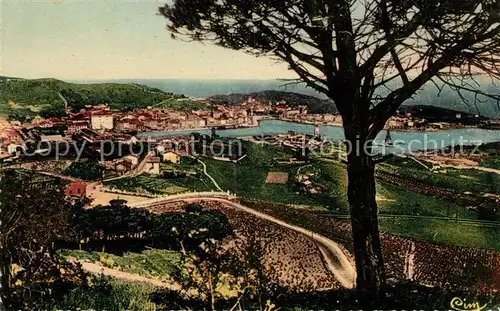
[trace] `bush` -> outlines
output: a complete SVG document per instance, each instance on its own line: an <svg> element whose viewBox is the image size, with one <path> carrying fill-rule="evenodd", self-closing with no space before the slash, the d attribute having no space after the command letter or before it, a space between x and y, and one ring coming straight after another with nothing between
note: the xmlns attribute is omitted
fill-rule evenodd
<svg viewBox="0 0 500 311"><path fill-rule="evenodd" d="M111 278L102 276L94 276L91 280L91 286L80 287L63 296L59 297L58 301L47 305L44 309L49 310L124 310L143 311L156 310L155 304L150 301L150 297L154 290L153 286L146 284L129 284L115 280Z"/></svg>
<svg viewBox="0 0 500 311"><path fill-rule="evenodd" d="M192 213L197 214L203 211L201 205L193 203L192 204L188 204L185 208L185 212L188 213Z"/></svg>
<svg viewBox="0 0 500 311"><path fill-rule="evenodd" d="M85 180L97 180L102 178L105 168L97 162L74 162L68 167L64 173L73 177L78 178Z"/></svg>
<svg viewBox="0 0 500 311"><path fill-rule="evenodd" d="M482 220L495 221L499 221L500 219L500 209L497 205L493 206L485 204L483 204L478 207L478 218Z"/></svg>

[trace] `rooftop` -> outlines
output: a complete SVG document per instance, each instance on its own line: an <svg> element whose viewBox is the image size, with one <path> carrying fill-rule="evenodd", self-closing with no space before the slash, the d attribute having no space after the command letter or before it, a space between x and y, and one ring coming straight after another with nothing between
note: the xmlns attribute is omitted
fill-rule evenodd
<svg viewBox="0 0 500 311"><path fill-rule="evenodd" d="M84 183L78 182L74 182L68 186L65 193L67 196L76 197L84 197L86 194L86 186L88 186Z"/></svg>
<svg viewBox="0 0 500 311"><path fill-rule="evenodd" d="M160 163L160 158L158 157L148 157L146 161L148 162L146 163Z"/></svg>

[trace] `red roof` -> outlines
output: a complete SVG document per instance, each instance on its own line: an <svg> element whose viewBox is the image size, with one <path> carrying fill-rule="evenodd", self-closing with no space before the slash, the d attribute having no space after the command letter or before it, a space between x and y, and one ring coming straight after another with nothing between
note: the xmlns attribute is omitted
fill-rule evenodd
<svg viewBox="0 0 500 311"><path fill-rule="evenodd" d="M92 111L92 116L111 116L112 114L112 112L110 111Z"/></svg>
<svg viewBox="0 0 500 311"><path fill-rule="evenodd" d="M160 163L160 158L158 157L148 157L147 160L148 163Z"/></svg>
<svg viewBox="0 0 500 311"><path fill-rule="evenodd" d="M79 198L87 196L86 195L86 184L84 183L78 182L74 182L67 187L65 194L68 196L75 197L79 197Z"/></svg>
<svg viewBox="0 0 500 311"><path fill-rule="evenodd" d="M52 121L47 120L43 120L38 123L39 126L43 126L46 125L51 126L53 125Z"/></svg>
<svg viewBox="0 0 500 311"><path fill-rule="evenodd" d="M117 161L117 165L122 165L126 167L126 168L130 170L132 168L133 164L130 159L124 159L122 160L118 162Z"/></svg>
<svg viewBox="0 0 500 311"><path fill-rule="evenodd" d="M148 112L140 112L142 113L137 113L136 115L139 119L139 117L152 118L152 114Z"/></svg>
<svg viewBox="0 0 500 311"><path fill-rule="evenodd" d="M88 125L88 121L86 120L72 120L70 123L70 125Z"/></svg>

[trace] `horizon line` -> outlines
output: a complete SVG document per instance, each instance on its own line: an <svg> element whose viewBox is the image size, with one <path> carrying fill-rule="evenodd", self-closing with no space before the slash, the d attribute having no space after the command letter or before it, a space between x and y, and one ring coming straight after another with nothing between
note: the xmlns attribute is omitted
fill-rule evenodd
<svg viewBox="0 0 500 311"><path fill-rule="evenodd" d="M36 77L25 77L0 73L0 77L10 78L15 79L36 80L45 79L54 79L64 81L98 81L121 80L203 80L226 81L273 81L286 83L289 78L215 78L193 77L189 78L183 77L178 78L174 77L121 77L99 78L78 78L46 76ZM305 82L298 82L299 84Z"/></svg>

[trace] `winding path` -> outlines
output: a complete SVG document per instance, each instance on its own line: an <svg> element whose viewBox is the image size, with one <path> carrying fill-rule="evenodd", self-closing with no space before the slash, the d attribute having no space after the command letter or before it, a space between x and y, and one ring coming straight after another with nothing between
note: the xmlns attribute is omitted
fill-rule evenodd
<svg viewBox="0 0 500 311"><path fill-rule="evenodd" d="M206 176L211 180L217 189L217 190L222 191L223 191L221 187L220 187L216 181L207 171L207 167L205 163L199 159L193 157L191 157L195 159L200 163L201 163L203 167L203 171Z"/></svg>
<svg viewBox="0 0 500 311"><path fill-rule="evenodd" d="M356 273L354 268L350 261L338 244L323 236L312 231L290 224L266 214L257 211L237 203L228 200L216 198L205 198L202 200L223 202L228 205L258 217L299 233L309 236L319 245L326 264L328 268L342 285L347 288L354 288L356 277Z"/></svg>
<svg viewBox="0 0 500 311"><path fill-rule="evenodd" d="M95 263L84 262L80 262L84 270L90 273L95 274L101 274L129 282L134 282L147 283L157 287L167 288L171 290L175 290L177 291L181 289L180 285L176 283L168 283L157 279L145 277L140 275L126 272L101 266Z"/></svg>
<svg viewBox="0 0 500 311"><path fill-rule="evenodd" d="M214 193L213 197L206 195L200 196L193 192L192 197L185 196L180 200L189 201L213 201L222 203L260 218L274 223L286 228L305 235L309 237L318 244L326 265L338 281L346 288L355 288L356 272L352 263L339 245L333 241L321 235L309 230L290 224L266 214L247 207L238 203L222 198L220 193ZM155 205L161 205L170 202L179 201L179 198L167 198L169 197L160 200L156 199L153 204L148 205L153 209ZM147 205L138 203L142 207L146 207Z"/></svg>

